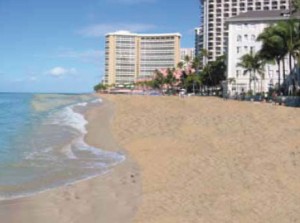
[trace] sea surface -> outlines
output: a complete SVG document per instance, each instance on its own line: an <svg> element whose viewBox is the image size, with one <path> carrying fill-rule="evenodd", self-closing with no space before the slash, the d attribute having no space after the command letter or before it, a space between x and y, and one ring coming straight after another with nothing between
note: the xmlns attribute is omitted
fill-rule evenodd
<svg viewBox="0 0 300 223"><path fill-rule="evenodd" d="M101 99L97 98L92 95L86 94L79 95L73 94L29 94L7 93L0 93L0 200L11 199L30 195L57 187L103 174L111 168L125 159L124 155L118 152L111 152L89 146L84 141L84 137L87 132L85 126L87 122L83 114L90 108L94 106L101 106Z"/></svg>

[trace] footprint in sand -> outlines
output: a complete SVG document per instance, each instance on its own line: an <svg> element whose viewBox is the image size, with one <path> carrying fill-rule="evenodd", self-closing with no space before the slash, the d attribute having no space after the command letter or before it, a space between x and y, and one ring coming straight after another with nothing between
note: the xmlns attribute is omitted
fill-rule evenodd
<svg viewBox="0 0 300 223"><path fill-rule="evenodd" d="M292 151L294 152L290 152L290 154L292 165L296 167L297 165L300 161L300 152L298 151ZM297 147L296 149L298 149Z"/></svg>
<svg viewBox="0 0 300 223"><path fill-rule="evenodd" d="M135 175L133 174L130 175L132 183L135 183L136 182L135 177Z"/></svg>

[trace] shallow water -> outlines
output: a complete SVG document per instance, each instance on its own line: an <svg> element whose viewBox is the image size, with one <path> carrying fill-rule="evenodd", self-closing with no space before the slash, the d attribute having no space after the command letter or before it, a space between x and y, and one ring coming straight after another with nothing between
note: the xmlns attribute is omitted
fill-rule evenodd
<svg viewBox="0 0 300 223"><path fill-rule="evenodd" d="M95 106L101 106L101 100L98 99L91 95L41 94L11 94L1 93L0 99L0 199L9 199L28 195L59 186L99 175L106 172L111 167L121 162L126 158L121 153L104 151L98 148L94 148L86 144L83 139L86 132L85 126L87 122L82 114L89 108ZM79 110L81 113L74 112Z"/></svg>

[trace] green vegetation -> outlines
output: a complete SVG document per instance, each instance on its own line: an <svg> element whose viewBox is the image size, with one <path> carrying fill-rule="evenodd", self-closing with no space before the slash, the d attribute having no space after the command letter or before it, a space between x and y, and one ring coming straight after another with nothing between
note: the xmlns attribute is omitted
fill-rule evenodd
<svg viewBox="0 0 300 223"><path fill-rule="evenodd" d="M214 61L208 62L204 67L202 71L201 73L200 71L200 77L203 85L204 84L206 86L212 87L220 85L221 81L225 80L226 78L226 68L227 70L226 61L226 56L220 56Z"/></svg>
<svg viewBox="0 0 300 223"><path fill-rule="evenodd" d="M103 91L107 90L108 86L102 83L100 83L94 86L94 91L96 92Z"/></svg>
<svg viewBox="0 0 300 223"><path fill-rule="evenodd" d="M254 54L252 53L248 53L250 54L246 54L241 57L241 62L237 64L237 66L243 68L244 70L243 74L245 75L249 73L249 88L250 92L252 89L251 85L253 80L254 83L254 94L256 91L256 85L255 85L257 78L256 74L259 74L261 78L261 82L264 78L264 71L265 61L261 56L259 53Z"/></svg>
<svg viewBox="0 0 300 223"><path fill-rule="evenodd" d="M274 63L274 60L278 67L278 83L277 90L283 93L283 94L287 94L286 78L288 74L284 73L286 69L284 61L286 57L288 57L289 65L289 70L292 71L295 67L299 69L300 59L300 21L296 19L291 15L289 20L284 21L280 21L268 27L258 36L257 41L262 41L262 47L260 51L255 55L247 54L241 57L241 62L237 65L244 68L244 73L250 73L249 85L249 89L251 89L251 83L253 80L255 85L256 78L255 74L257 73L261 76L261 80L265 79L264 78L264 64L269 63ZM293 3L300 4L298 0ZM282 76L283 80L280 80ZM296 80L294 80L294 85Z"/></svg>
<svg viewBox="0 0 300 223"><path fill-rule="evenodd" d="M178 63L177 68L167 69L165 74L161 71L156 70L154 78L148 84L151 88L160 90L167 89L167 92L175 92L176 90L184 88L189 93L197 93L202 92L206 89L213 88L220 88L221 81L226 79L225 75L226 69L225 56L220 56L216 61L208 62L200 71L201 64L201 60L202 54L201 56L194 58L192 62L189 57L185 57L184 61ZM205 52L207 56L208 54L206 50L202 52Z"/></svg>
<svg viewBox="0 0 300 223"><path fill-rule="evenodd" d="M299 54L300 44L300 24L299 20L291 19L286 21L281 21L265 29L264 32L259 35L257 39L258 41L262 41L263 45L262 44L261 55L266 59L274 59L278 66L278 70L280 70L280 64L282 61L283 71L283 83L286 78L285 69L285 65L284 60L287 55L289 59L289 69L291 70L293 69L292 58L297 62L297 54ZM280 85L280 78L279 83Z"/></svg>

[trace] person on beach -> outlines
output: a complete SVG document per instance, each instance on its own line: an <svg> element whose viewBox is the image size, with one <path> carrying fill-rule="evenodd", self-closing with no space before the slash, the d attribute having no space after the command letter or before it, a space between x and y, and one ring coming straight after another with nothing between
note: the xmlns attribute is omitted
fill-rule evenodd
<svg viewBox="0 0 300 223"><path fill-rule="evenodd" d="M273 103L272 104L276 105L277 101L277 93L274 91L272 94L272 99Z"/></svg>
<svg viewBox="0 0 300 223"><path fill-rule="evenodd" d="M242 101L245 100L245 95L244 88L242 88L241 93L241 99Z"/></svg>
<svg viewBox="0 0 300 223"><path fill-rule="evenodd" d="M225 94L223 98L224 100L228 100L230 96L230 91L229 91L226 93Z"/></svg>

